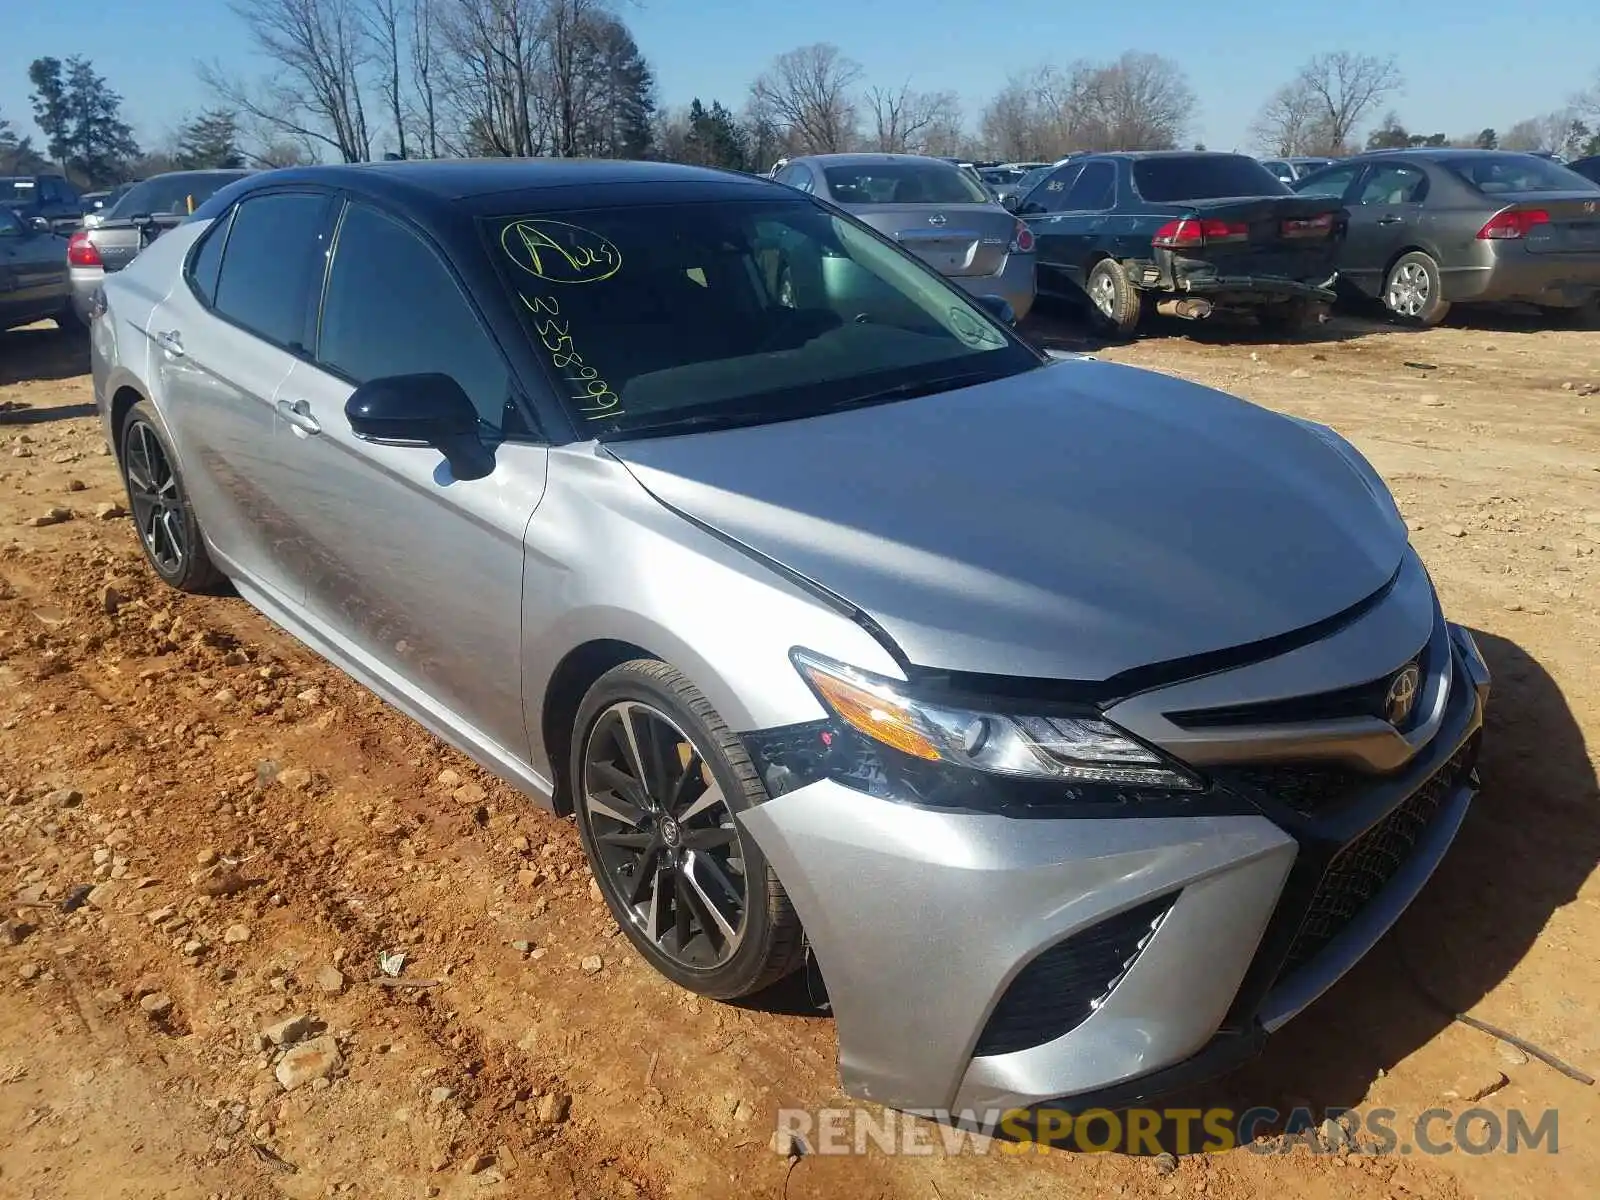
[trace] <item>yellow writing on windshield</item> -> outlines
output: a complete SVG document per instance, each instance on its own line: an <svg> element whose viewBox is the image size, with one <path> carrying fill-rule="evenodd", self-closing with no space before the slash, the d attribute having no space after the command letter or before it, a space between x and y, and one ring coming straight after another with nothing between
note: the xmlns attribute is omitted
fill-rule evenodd
<svg viewBox="0 0 1600 1200"><path fill-rule="evenodd" d="M622 266L621 252L608 239L593 231L561 221L528 218L510 222L503 231L500 243L511 261L524 270L547 282L569 284L598 282L611 278Z"/></svg>

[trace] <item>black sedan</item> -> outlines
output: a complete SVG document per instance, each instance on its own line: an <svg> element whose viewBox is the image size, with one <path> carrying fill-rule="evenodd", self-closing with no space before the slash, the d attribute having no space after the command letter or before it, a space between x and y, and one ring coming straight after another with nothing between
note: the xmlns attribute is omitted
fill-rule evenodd
<svg viewBox="0 0 1600 1200"><path fill-rule="evenodd" d="M1266 327L1290 333L1316 324L1333 298L1335 249L1344 224L1339 201L1297 197L1253 157L1201 151L1088 154L1057 167L1025 195L1002 202L1026 222L1035 237L1039 292L1088 300L1090 312L1108 334L1131 334L1152 307L1165 314L1194 319L1208 316L1215 308L1253 312Z"/></svg>
<svg viewBox="0 0 1600 1200"><path fill-rule="evenodd" d="M1349 229L1339 257L1340 281L1366 297L1379 299L1397 320L1417 326L1435 326L1454 303L1513 302L1535 305L1551 316L1600 327L1600 186L1542 156L1499 151L1422 149L1371 153L1336 164L1291 185L1303 197L1342 201L1349 212Z"/></svg>
<svg viewBox="0 0 1600 1200"><path fill-rule="evenodd" d="M1600 155L1594 155L1571 162L1567 164L1568 169L1594 182L1600 183Z"/></svg>

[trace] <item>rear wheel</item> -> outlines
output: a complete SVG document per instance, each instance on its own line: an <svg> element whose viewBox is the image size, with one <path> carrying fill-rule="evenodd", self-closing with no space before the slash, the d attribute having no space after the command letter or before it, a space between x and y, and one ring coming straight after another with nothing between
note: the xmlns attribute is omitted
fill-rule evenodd
<svg viewBox="0 0 1600 1200"><path fill-rule="evenodd" d="M1418 250L1403 255L1393 264L1386 279L1382 298L1386 308L1397 321L1414 327L1428 328L1438 325L1448 312L1451 305L1442 298L1441 281L1437 263L1428 255Z"/></svg>
<svg viewBox="0 0 1600 1200"><path fill-rule="evenodd" d="M130 409L122 425L119 457L132 515L148 563L166 583L185 592L203 592L215 589L225 579L209 558L200 526L175 464L176 458L149 403L141 400Z"/></svg>
<svg viewBox="0 0 1600 1200"><path fill-rule="evenodd" d="M658 661L640 658L608 671L586 695L576 719L571 775L579 834L603 896L622 930L656 970L686 989L721 1000L763 990L803 963L801 924L782 886L753 839L735 817L768 797L743 746L696 687L675 669Z"/></svg>
<svg viewBox="0 0 1600 1200"><path fill-rule="evenodd" d="M1129 336L1136 330L1144 315L1143 294L1130 282L1122 266L1113 259L1102 259L1091 269L1085 287L1097 324L1108 334L1121 337Z"/></svg>

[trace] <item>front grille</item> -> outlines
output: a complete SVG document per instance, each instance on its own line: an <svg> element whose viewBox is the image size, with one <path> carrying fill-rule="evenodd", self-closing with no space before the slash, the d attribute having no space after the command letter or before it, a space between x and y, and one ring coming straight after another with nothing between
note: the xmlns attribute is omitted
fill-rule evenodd
<svg viewBox="0 0 1600 1200"><path fill-rule="evenodd" d="M1377 896L1414 852L1417 843L1447 798L1460 786L1475 766L1479 740L1475 734L1450 760L1381 820L1337 852L1322 875L1278 977L1285 978L1315 957Z"/></svg>
<svg viewBox="0 0 1600 1200"><path fill-rule="evenodd" d="M1260 793L1263 798L1286 806L1303 815L1313 815L1372 788L1382 778L1338 766L1309 764L1245 766L1210 768L1210 774L1215 782L1236 791Z"/></svg>
<svg viewBox="0 0 1600 1200"><path fill-rule="evenodd" d="M999 1001L981 1033L974 1051L976 1055L1004 1054L1034 1047L1064 1035L1087 1019L1110 994L1136 960L1178 898L1175 892L1110 917L1044 950L1020 971Z"/></svg>

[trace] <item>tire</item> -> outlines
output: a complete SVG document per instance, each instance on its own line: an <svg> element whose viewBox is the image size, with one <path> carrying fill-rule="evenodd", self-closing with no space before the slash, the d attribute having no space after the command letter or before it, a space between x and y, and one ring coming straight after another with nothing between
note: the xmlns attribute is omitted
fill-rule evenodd
<svg viewBox="0 0 1600 1200"><path fill-rule="evenodd" d="M1392 318L1399 323L1416 328L1430 328L1439 324L1450 310L1450 303L1442 299L1442 284L1437 264L1428 254L1413 250L1401 256L1390 268L1385 280L1381 299Z"/></svg>
<svg viewBox="0 0 1600 1200"><path fill-rule="evenodd" d="M788 896L753 839L734 816L769 798L744 748L700 691L676 669L655 659L637 659L611 669L596 682L582 701L575 722L570 769L575 813L582 843L608 908L637 950L659 973L688 990L718 1000L756 993L797 969L804 961L803 929ZM641 790L640 777L652 782Z"/></svg>
<svg viewBox="0 0 1600 1200"><path fill-rule="evenodd" d="M1258 322L1265 331L1286 338L1307 337L1319 329L1325 315L1324 306L1307 298L1294 298L1285 302L1264 306L1257 310Z"/></svg>
<svg viewBox="0 0 1600 1200"><path fill-rule="evenodd" d="M1115 337L1128 337L1136 330L1144 315L1144 302L1142 293L1132 285L1120 264L1111 259L1101 259L1093 266L1085 283L1085 289L1093 318L1103 332Z"/></svg>
<svg viewBox="0 0 1600 1200"><path fill-rule="evenodd" d="M148 401L139 401L128 411L118 436L118 457L133 521L148 563L163 581L182 592L203 593L217 589L225 580L208 555L203 533L175 464L176 457Z"/></svg>

